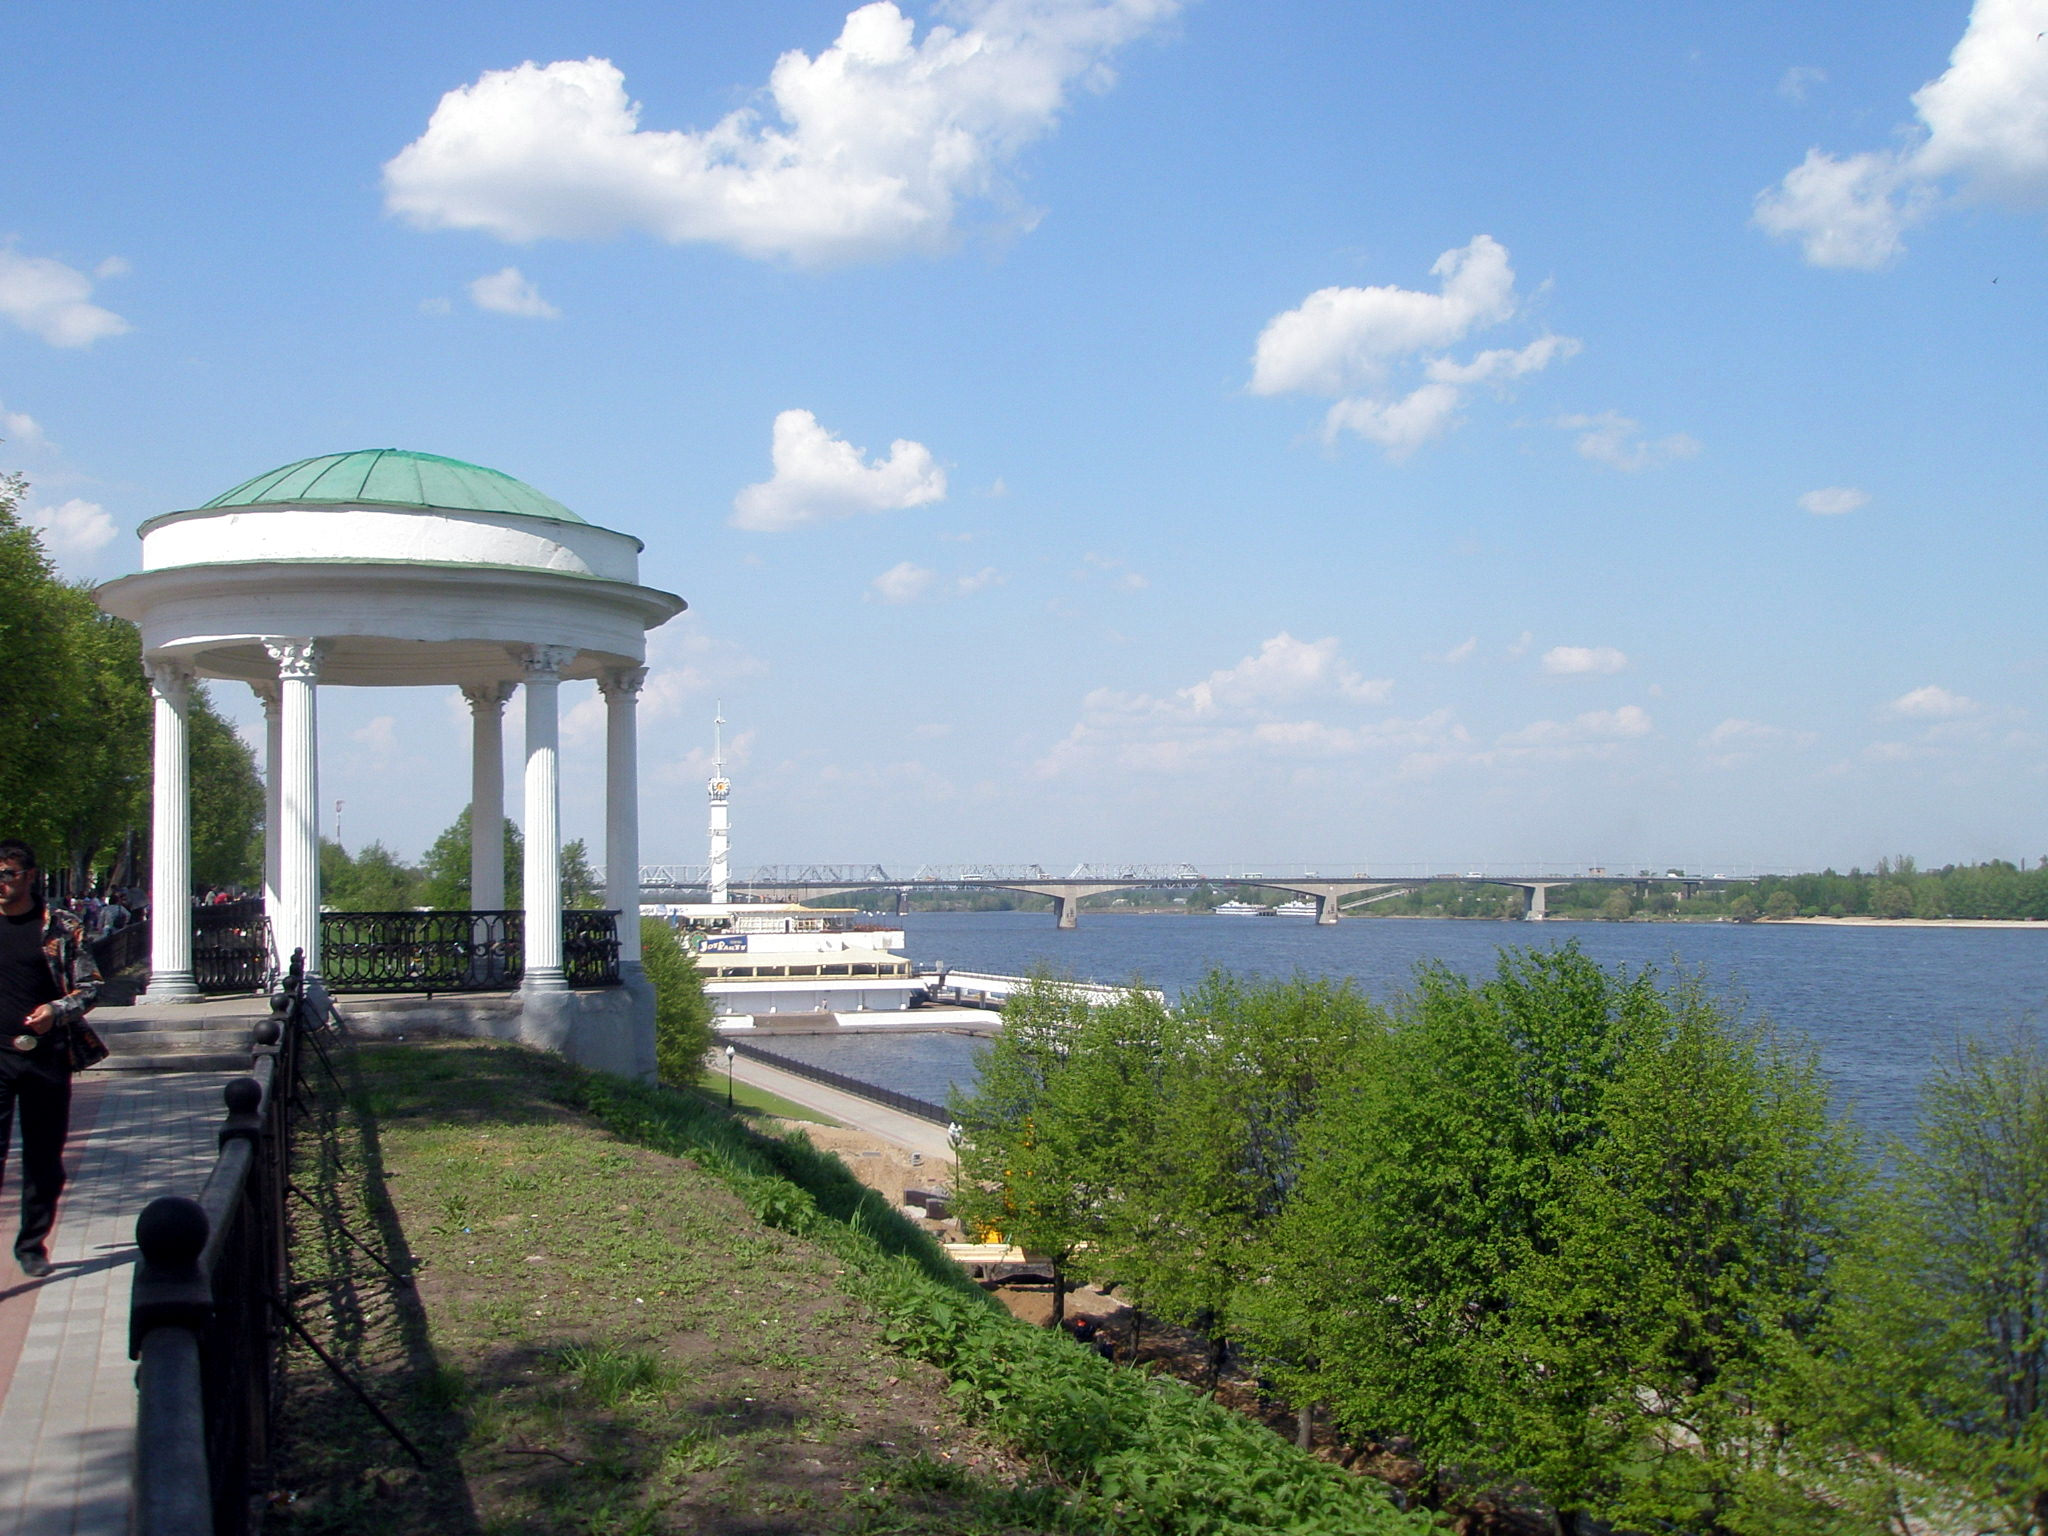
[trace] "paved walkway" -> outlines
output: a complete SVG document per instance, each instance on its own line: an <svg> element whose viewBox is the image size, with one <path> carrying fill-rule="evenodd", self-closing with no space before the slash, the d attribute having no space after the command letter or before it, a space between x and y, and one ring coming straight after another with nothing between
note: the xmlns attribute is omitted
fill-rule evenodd
<svg viewBox="0 0 2048 1536"><path fill-rule="evenodd" d="M735 1080L753 1085L893 1144L951 1164L954 1155L944 1127L867 1099L743 1056L736 1056L731 1064ZM702 1083L707 1090L717 1092L727 1067L721 1050L714 1046Z"/></svg>
<svg viewBox="0 0 2048 1536"><path fill-rule="evenodd" d="M149 1200L167 1192L196 1195L214 1159L228 1073L199 1072L120 1076L88 1072L75 1079L71 1133L65 1160L70 1177L49 1247L56 1272L40 1282L22 1277L10 1257L0 1257L0 1465L0 1532L12 1536L127 1536L136 1407L133 1365L126 1356L135 1217ZM0 1254L9 1254L18 1213L12 1177L0 1199Z"/></svg>

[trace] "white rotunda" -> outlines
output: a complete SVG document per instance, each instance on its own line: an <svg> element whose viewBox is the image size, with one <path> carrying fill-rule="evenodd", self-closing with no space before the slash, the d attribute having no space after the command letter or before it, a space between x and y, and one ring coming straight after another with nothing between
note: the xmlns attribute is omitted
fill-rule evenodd
<svg viewBox="0 0 2048 1536"><path fill-rule="evenodd" d="M589 1064L644 1077L653 1063L651 995L639 968L636 697L644 679L645 633L685 609L682 598L638 583L639 540L589 523L528 485L496 471L420 452L369 450L306 459L252 479L192 510L167 513L142 525L142 570L98 588L103 608L138 625L155 704L151 1002L194 1000L186 704L195 677L246 682L262 700L267 723L265 905L278 955L303 951L310 974L321 973L317 701L320 685L459 687L472 711L472 907L482 912L505 906L502 840L480 834L504 819L503 709L515 688L524 689L524 952L517 1034ZM572 990L564 971L559 848L558 685L595 679L607 703L606 901L617 913L621 986L591 997Z"/></svg>

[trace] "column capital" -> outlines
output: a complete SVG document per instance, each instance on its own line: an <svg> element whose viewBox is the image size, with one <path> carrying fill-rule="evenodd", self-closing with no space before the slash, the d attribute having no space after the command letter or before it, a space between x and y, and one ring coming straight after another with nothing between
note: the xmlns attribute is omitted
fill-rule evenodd
<svg viewBox="0 0 2048 1536"><path fill-rule="evenodd" d="M277 664L280 679L317 683L320 665L326 654L326 646L317 639L274 637L263 640L264 648Z"/></svg>
<svg viewBox="0 0 2048 1536"><path fill-rule="evenodd" d="M156 656L143 658L142 666L153 692L156 696L174 704L183 702L195 678L194 670L186 663L173 657Z"/></svg>
<svg viewBox="0 0 2048 1536"><path fill-rule="evenodd" d="M648 667L643 666L633 668L608 670L598 678L599 692L608 699L618 696L632 697L641 691L648 676Z"/></svg>
<svg viewBox="0 0 2048 1536"><path fill-rule="evenodd" d="M500 682L461 685L460 691L474 714L489 711L501 714L517 685L512 682Z"/></svg>
<svg viewBox="0 0 2048 1536"><path fill-rule="evenodd" d="M574 647L555 645L533 645L519 659L526 682L559 682L562 670L576 657L577 651Z"/></svg>
<svg viewBox="0 0 2048 1536"><path fill-rule="evenodd" d="M278 682L273 679L251 680L248 685L251 689L253 695L261 702L267 720L275 716L280 706L281 690Z"/></svg>

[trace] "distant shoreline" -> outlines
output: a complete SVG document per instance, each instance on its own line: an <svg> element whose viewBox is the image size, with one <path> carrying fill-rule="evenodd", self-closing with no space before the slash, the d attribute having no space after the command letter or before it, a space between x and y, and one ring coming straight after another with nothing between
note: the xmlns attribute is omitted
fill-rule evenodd
<svg viewBox="0 0 2048 1536"><path fill-rule="evenodd" d="M1805 916L1786 918L1755 918L1745 926L1851 926L1884 928L1985 929L2034 929L2048 932L2048 921L2029 919L1900 918ZM1447 914L1345 912L1344 921L1442 921L1520 922L1519 918L1457 917ZM1198 917L1214 916L1208 912L1192 912L1184 908L1150 908L1090 909L1083 914L1090 919L1111 916L1164 915ZM1675 916L1663 918L1631 918L1622 921L1640 923L1737 923L1735 919L1724 916L1692 918ZM1548 922L1613 922L1599 917L1549 917ZM1288 920L1298 926L1300 918Z"/></svg>
<svg viewBox="0 0 2048 1536"><path fill-rule="evenodd" d="M2048 931L2048 922L2030 919L2007 920L2001 919L1969 919L1951 918L1935 919L1897 918L1889 919L1866 916L1852 916L1838 917L1817 916L1758 920L1776 925L1810 925L1943 928L2028 928Z"/></svg>

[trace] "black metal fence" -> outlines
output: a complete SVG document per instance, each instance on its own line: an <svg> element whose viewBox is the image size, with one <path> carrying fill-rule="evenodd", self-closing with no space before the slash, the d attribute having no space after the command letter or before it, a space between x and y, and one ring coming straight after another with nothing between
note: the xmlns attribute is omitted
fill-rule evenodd
<svg viewBox="0 0 2048 1536"><path fill-rule="evenodd" d="M523 911L338 912L321 914L321 980L332 993L504 991L519 986L524 974ZM618 985L620 978L616 912L575 910L563 913L563 966L569 986L582 988Z"/></svg>
<svg viewBox="0 0 2048 1536"><path fill-rule="evenodd" d="M307 1197L291 1180L293 1114L316 1094L307 1063L318 1061L334 1100L342 1089L328 1042L341 1043L340 1033L307 997L301 956L296 953L267 1020L257 1026L250 1074L227 1083L219 1156L197 1200L171 1195L150 1202L136 1223L137 1264L130 1311L130 1356L139 1363L133 1530L136 1536L256 1536L271 1480L272 1437L281 1405L280 1346L287 1332L309 1348L418 1465L426 1465L417 1447L299 1321L294 1311L286 1200ZM408 1279L380 1257L376 1261L405 1284Z"/></svg>
<svg viewBox="0 0 2048 1536"><path fill-rule="evenodd" d="M131 1301L130 1356L139 1362L135 1529L139 1536L223 1536L253 1530L267 1480L270 1429L276 1413L275 1310L283 1296L289 1115L307 1006L295 971L270 1020L259 1026L251 1073L230 1081L223 1092L228 1112L219 1132L220 1155L197 1200L175 1195L150 1202L136 1223L138 1262Z"/></svg>
<svg viewBox="0 0 2048 1536"><path fill-rule="evenodd" d="M254 897L194 908L192 947L194 978L200 992L214 994L248 993L261 990L273 975L270 930L261 897Z"/></svg>
<svg viewBox="0 0 2048 1536"><path fill-rule="evenodd" d="M951 1125L953 1117L946 1108L919 1098L780 1055L751 1042L724 1037L726 1048L746 1057L825 1085L834 1087L939 1125Z"/></svg>
<svg viewBox="0 0 2048 1536"><path fill-rule="evenodd" d="M130 922L93 942L92 951L95 961L103 976L112 977L148 960L150 952L149 922L143 920Z"/></svg>

